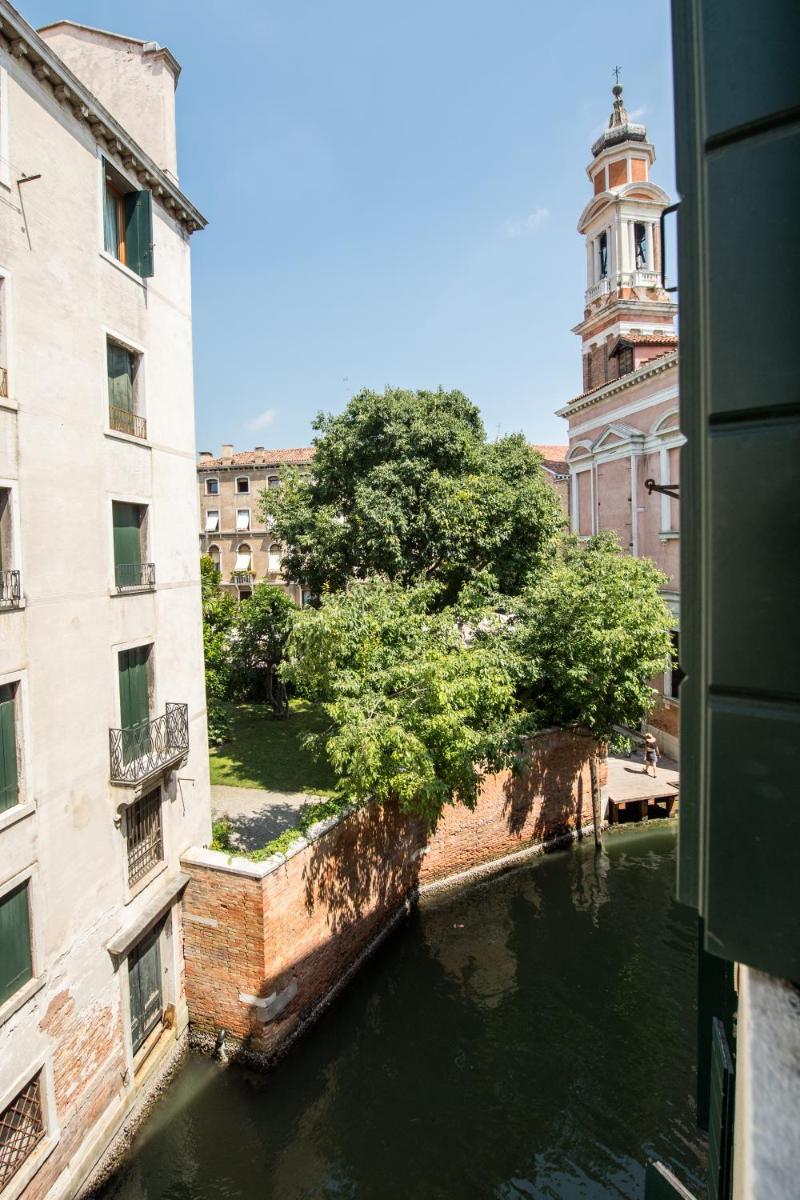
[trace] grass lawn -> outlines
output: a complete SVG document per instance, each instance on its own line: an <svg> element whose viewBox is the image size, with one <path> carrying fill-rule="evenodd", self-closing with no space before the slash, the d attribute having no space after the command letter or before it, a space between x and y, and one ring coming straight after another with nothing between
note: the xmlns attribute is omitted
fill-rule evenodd
<svg viewBox="0 0 800 1200"><path fill-rule="evenodd" d="M211 783L231 786L256 787L288 792L305 792L325 796L334 789L334 777L326 760L314 758L301 741L307 733L322 729L325 718L319 710L305 701L295 699L290 702L290 714L287 720L273 720L268 704L240 704L231 706L232 738L210 752Z"/></svg>

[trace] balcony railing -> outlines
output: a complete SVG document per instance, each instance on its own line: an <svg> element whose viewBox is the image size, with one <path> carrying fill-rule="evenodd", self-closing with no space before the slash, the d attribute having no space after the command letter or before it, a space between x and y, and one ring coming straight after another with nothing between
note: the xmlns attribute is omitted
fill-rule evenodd
<svg viewBox="0 0 800 1200"><path fill-rule="evenodd" d="M10 609L19 607L21 600L21 585L20 572L15 570L9 571L0 571L0 609Z"/></svg>
<svg viewBox="0 0 800 1200"><path fill-rule="evenodd" d="M109 403L109 422L111 429L141 439L147 439L147 426L145 418L131 411Z"/></svg>
<svg viewBox="0 0 800 1200"><path fill-rule="evenodd" d="M115 566L115 583L118 591L145 590L153 590L155 586L155 565L151 563L135 563L131 564L119 564Z"/></svg>
<svg viewBox="0 0 800 1200"><path fill-rule="evenodd" d="M7 368L0 366L0 398L8 398L8 375Z"/></svg>
<svg viewBox="0 0 800 1200"><path fill-rule="evenodd" d="M586 290L585 299L587 304L599 297L609 292L609 281L606 276Z"/></svg>
<svg viewBox="0 0 800 1200"><path fill-rule="evenodd" d="M237 571L232 573L232 582L237 585L244 585L249 586L253 584L254 580L254 575L252 571Z"/></svg>
<svg viewBox="0 0 800 1200"><path fill-rule="evenodd" d="M132 785L168 769L188 753L189 746L188 727L188 704L166 703L164 715L124 729L109 729L110 755L110 782Z"/></svg>

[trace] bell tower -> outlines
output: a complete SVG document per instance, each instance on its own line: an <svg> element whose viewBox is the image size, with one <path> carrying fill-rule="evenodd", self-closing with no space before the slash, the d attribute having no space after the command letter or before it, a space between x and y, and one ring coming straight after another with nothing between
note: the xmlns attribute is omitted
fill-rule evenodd
<svg viewBox="0 0 800 1200"><path fill-rule="evenodd" d="M593 192L577 224L586 244L586 282L584 318L573 330L582 338L584 391L588 391L635 369L677 345L674 322L677 307L662 286L659 216L670 203L668 194L651 181L650 174L656 156L644 126L631 121L622 98L623 87L617 82L612 90L614 98L609 124L591 148L592 159L586 170Z"/></svg>

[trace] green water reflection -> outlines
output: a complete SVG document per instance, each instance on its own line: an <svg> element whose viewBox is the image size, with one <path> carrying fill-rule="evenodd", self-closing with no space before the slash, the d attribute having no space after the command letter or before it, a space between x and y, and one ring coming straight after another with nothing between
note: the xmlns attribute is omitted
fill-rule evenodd
<svg viewBox="0 0 800 1200"><path fill-rule="evenodd" d="M641 1197L644 1161L652 1155L664 1159L697 1191L705 1154L693 1124L694 922L672 899L675 846L674 828L610 835L599 858L591 845L552 855L509 876L464 890L423 908L389 941L283 1063L267 1076L192 1058L156 1110L119 1173L103 1194L105 1200L207 1200L219 1198L404 1200Z"/></svg>

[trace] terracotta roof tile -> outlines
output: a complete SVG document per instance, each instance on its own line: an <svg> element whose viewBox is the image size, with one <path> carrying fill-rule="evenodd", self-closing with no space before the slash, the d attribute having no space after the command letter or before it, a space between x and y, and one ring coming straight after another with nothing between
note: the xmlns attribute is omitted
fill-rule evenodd
<svg viewBox="0 0 800 1200"><path fill-rule="evenodd" d="M301 448L251 450L234 453L230 459L224 459L220 457L199 460L197 466L202 470L232 467L244 467L271 466L284 464L295 465L301 465L309 463L314 457L315 447L303 447Z"/></svg>
<svg viewBox="0 0 800 1200"><path fill-rule="evenodd" d="M531 448L535 450L541 455L544 467L556 474L568 474L569 470L566 458L568 447L564 445L547 445L531 444Z"/></svg>
<svg viewBox="0 0 800 1200"><path fill-rule="evenodd" d="M674 346L678 344L678 336L670 332L636 332L632 331L620 335L621 341L636 345L657 345Z"/></svg>

